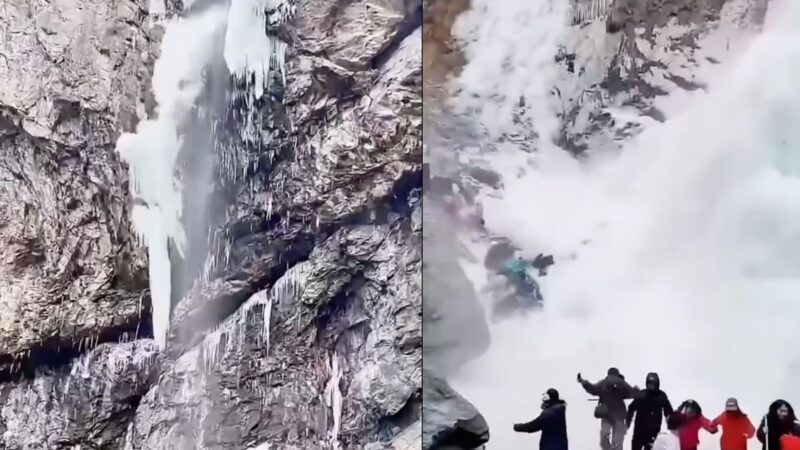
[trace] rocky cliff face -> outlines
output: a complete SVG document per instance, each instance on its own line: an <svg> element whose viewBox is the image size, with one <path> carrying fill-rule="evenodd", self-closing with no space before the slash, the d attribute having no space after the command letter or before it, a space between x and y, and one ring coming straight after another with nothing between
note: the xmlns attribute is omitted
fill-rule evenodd
<svg viewBox="0 0 800 450"><path fill-rule="evenodd" d="M651 121L664 122L681 103L680 99L695 91L705 89L704 75L725 60L735 57L740 43L759 31L765 17L769 0L659 0L641 1L575 0L572 10L572 28L556 58L559 63L559 78L554 87L554 103L562 115L559 144L571 152L578 153L616 147L615 143L636 135ZM662 100L677 92L677 98L668 103ZM633 111L629 115L620 111Z"/></svg>
<svg viewBox="0 0 800 450"><path fill-rule="evenodd" d="M421 2L396 0L391 2L295 0L293 19L268 31L287 45L284 76L276 78L262 97L253 96L253 84L224 72L207 75L202 101L222 103L209 118L223 130L212 136L224 144L209 155L214 167L199 242L212 237L192 258L172 258L175 281L171 332L164 351L153 343L147 252L135 238L130 219L137 200L131 199L127 168L114 149L119 136L158 114L151 83L167 16L191 14L216 2L75 1L8 0L0 5L0 233L3 243L0 261L0 449L244 449L268 444L271 449L408 448L421 434L421 91ZM187 185L193 159L185 157L177 174ZM222 80L224 95L216 97L209 85ZM191 192L186 192L186 218L193 217Z"/></svg>

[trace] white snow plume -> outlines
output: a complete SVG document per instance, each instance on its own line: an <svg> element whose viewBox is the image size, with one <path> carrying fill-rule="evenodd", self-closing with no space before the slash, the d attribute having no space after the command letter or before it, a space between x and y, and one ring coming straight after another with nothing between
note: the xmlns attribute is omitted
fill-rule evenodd
<svg viewBox="0 0 800 450"><path fill-rule="evenodd" d="M262 97L268 84L271 71L278 70L282 75L287 44L268 34L267 28L280 25L292 16L294 8L289 2L270 0L232 0L229 5L213 5L189 16L167 22L160 56L154 67L153 90L157 105L157 118L141 122L136 133L127 133L120 137L116 147L121 159L129 165L132 195L135 201L131 213L136 232L148 249L150 281L155 339L163 348L169 328L172 281L169 241L183 257L187 243L181 220L183 209L183 191L175 176L178 152L200 150L185 148L182 132L191 118L199 97L205 87L206 71L216 57L214 45L224 39L223 59L235 77L246 80L255 79L243 91L247 101L244 122L240 128L243 136L255 136L255 101Z"/></svg>
<svg viewBox="0 0 800 450"><path fill-rule="evenodd" d="M177 250L183 254L185 243L184 231L181 223L182 193L175 176L176 162L183 140L178 131L187 119L204 86L204 71L213 56L214 43L224 30L227 10L223 7L213 6L196 15L177 19L167 24L161 47L161 54L154 67L153 91L157 105L157 118L141 122L134 133L122 134L117 143L117 150L121 158L129 167L130 189L135 202L131 213L134 229L148 248L150 285L153 308L153 326L155 339L159 346L164 347L169 326L171 287L171 272L168 241L172 240Z"/></svg>
<svg viewBox="0 0 800 450"><path fill-rule="evenodd" d="M518 134L520 130L514 118L519 112L521 101L530 106L527 120L535 122L538 135L543 137L536 142L545 146L559 129L559 123L552 111L553 99L550 93L551 85L548 81L556 72L553 60L567 24L569 9L569 0L544 1L492 0L473 0L471 9L459 17L453 28L457 38L462 42L465 55L469 61L455 82L461 93L453 107L456 112L474 114L491 138L496 139L502 136Z"/></svg>
<svg viewBox="0 0 800 450"><path fill-rule="evenodd" d="M546 305L542 313L493 325L491 349L452 380L454 386L482 411L493 433L488 449L530 449L538 437L513 432L510 424L533 419L538 414L540 394L549 387L557 388L568 403L570 444L577 448L597 447L599 427L587 395L574 380L578 372L595 381L611 366L619 367L629 381L642 386L646 372L659 371L663 387L675 404L690 397L700 402L709 417L722 411L726 397L735 396L755 421L775 398L799 399L800 387L793 378L800 366L797 319L800 309L800 159L800 1L772 1L763 31L729 68L707 82L708 92L694 97L663 124L652 124L617 154L597 154L580 163L545 142L532 157L507 144L487 160L503 176L504 188L501 197L482 197L488 229L510 238L532 256L539 252L556 254L556 264L541 281ZM547 94L549 69L538 71L552 48L549 40L522 38L533 29L553 29L567 16L544 14L517 21L521 9L548 11L547 0L480 2L469 21L474 24L467 53L469 61L460 82L490 101L459 99L494 136L497 130L515 130L510 104L525 89L540 89L539 98ZM545 102L534 120L537 131L552 125ZM479 289L486 277L482 266L466 265ZM717 448L717 437L701 434L701 449ZM504 59L512 65L500 69Z"/></svg>

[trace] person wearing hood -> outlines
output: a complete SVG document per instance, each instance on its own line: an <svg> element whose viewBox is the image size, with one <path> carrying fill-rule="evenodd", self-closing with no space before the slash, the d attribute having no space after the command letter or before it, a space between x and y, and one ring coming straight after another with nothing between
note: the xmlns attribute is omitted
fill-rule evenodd
<svg viewBox="0 0 800 450"><path fill-rule="evenodd" d="M600 446L602 450L622 450L624 439L627 429L625 421L627 414L625 400L638 397L641 391L636 387L631 387L616 368L609 368L605 378L597 383L592 383L582 378L581 374L577 374L577 379L587 393L598 397L598 405L595 410L595 417L601 419Z"/></svg>
<svg viewBox="0 0 800 450"><path fill-rule="evenodd" d="M764 450L781 450L781 436L800 436L800 424L798 424L793 408L789 403L783 400L776 400L770 406L767 414L762 420L758 428L756 435Z"/></svg>
<svg viewBox="0 0 800 450"><path fill-rule="evenodd" d="M531 422L516 424L513 427L514 431L519 432L530 433L541 432L540 441L539 446L540 450L568 450L568 441L566 423L566 403L561 399L557 390L551 388L547 390L543 396L541 405L542 411L538 417Z"/></svg>
<svg viewBox="0 0 800 450"><path fill-rule="evenodd" d="M646 388L643 395L632 402L628 408L626 422L628 428L633 424L632 450L650 450L657 436L661 432L662 416L666 419L674 412L667 395L660 388L660 380L658 374L653 372L648 374L646 378Z"/></svg>
<svg viewBox="0 0 800 450"><path fill-rule="evenodd" d="M683 423L681 428L680 437L681 450L697 450L699 443L699 432L702 428L709 433L714 434L718 432L718 428L708 419L702 414L702 410L699 404L693 400L687 400L682 403L678 410L683 418Z"/></svg>
<svg viewBox="0 0 800 450"><path fill-rule="evenodd" d="M720 442L721 450L747 450L747 441L754 437L756 431L752 423L746 414L741 411L736 398L729 398L726 402L724 412L711 422L712 427L719 427L723 430Z"/></svg>

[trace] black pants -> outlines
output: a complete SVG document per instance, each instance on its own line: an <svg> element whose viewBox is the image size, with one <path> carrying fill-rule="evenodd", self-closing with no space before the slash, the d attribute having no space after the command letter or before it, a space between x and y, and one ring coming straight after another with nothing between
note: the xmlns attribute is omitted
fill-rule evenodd
<svg viewBox="0 0 800 450"><path fill-rule="evenodd" d="M651 450L654 442L657 436L657 433L652 435L649 434L645 435L641 435L634 433L632 440L632 450Z"/></svg>

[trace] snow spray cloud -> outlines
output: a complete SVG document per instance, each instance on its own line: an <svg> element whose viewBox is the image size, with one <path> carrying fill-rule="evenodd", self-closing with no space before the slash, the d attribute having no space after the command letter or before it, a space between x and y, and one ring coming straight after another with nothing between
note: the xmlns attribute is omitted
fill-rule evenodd
<svg viewBox="0 0 800 450"><path fill-rule="evenodd" d="M197 102L206 87L206 71L214 62L219 43L224 39L224 59L230 73L237 79L256 79L249 89L250 107L262 96L269 79L270 70L282 70L286 46L264 32L268 25L277 26L290 17L294 10L288 2L275 0L231 0L230 4L214 4L166 22L160 57L154 66L153 91L157 105L157 117L140 123L136 132L122 135L117 142L117 150L122 160L128 164L134 205L131 212L133 225L138 236L148 248L150 286L153 309L153 328L156 341L163 349L169 329L173 280L169 244L183 257L186 250L186 235L182 221L184 191L176 175L180 152L197 150L185 145L188 136L183 135L194 115ZM189 8L194 2L187 1L184 8Z"/></svg>
<svg viewBox="0 0 800 450"><path fill-rule="evenodd" d="M593 405L574 379L578 372L591 379L601 378L609 366L618 366L632 383L643 385L646 372L657 371L674 404L692 397L711 415L722 411L725 399L734 395L755 421L775 398L799 399L800 387L791 376L800 368L797 319L800 312L800 176L800 4L788 0L771 3L764 30L719 78L707 81L710 89L662 124L652 125L625 145L620 155L596 155L581 163L543 141L533 157L506 146L486 159L503 177L503 195L482 197L488 229L511 238L530 255L540 252L554 253L558 260L547 277L541 279L546 305L543 313L493 325L491 347L483 357L466 367L452 383L487 417L493 434L488 448L529 449L533 437L512 432L511 423L530 420L538 413L538 400L545 388L556 387L567 401L571 445L584 449L597 445L599 423L592 417ZM491 134L515 130L511 104L523 90L539 89L538 98L546 97L549 69L536 71L551 60L557 33L568 33L566 16L548 1L480 0L458 29L467 39L468 64L460 81L465 93L481 93L476 99L455 98L456 104L474 113ZM554 119L546 101L531 104L538 134L549 137ZM480 267L464 263L477 285L487 277ZM522 38L533 29L555 33L553 39ZM704 436L700 448L716 448L716 439Z"/></svg>

